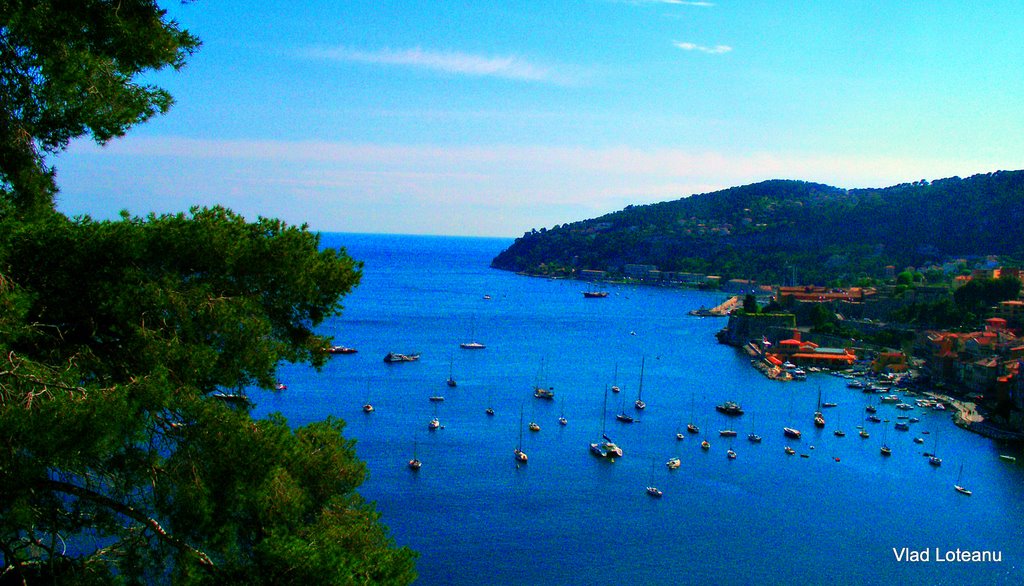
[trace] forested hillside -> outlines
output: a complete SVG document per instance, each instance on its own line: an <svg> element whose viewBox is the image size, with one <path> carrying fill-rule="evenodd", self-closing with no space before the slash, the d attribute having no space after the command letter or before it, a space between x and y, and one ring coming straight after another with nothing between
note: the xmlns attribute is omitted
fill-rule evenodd
<svg viewBox="0 0 1024 586"><path fill-rule="evenodd" d="M803 282L825 282L837 278L882 275L885 266L920 266L962 256L995 255L1024 259L1024 239L1020 238L1024 214L1024 171L1001 171L989 174L910 183L879 189L843 189L804 181L775 180L643 206L633 206L596 218L526 233L492 261L495 268L541 274L586 269L618 271L627 263L656 265L661 270L720 274L727 278L749 278L778 283L795 268Z"/></svg>

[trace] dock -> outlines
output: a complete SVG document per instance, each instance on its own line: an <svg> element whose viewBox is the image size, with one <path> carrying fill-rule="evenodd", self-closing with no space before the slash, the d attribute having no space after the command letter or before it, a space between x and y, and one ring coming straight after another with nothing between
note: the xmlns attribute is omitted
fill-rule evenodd
<svg viewBox="0 0 1024 586"><path fill-rule="evenodd" d="M693 316L706 317L724 317L728 316L730 312L739 307L741 303L739 296L734 296L729 298L720 304L710 309L702 308L696 310L692 310L688 313Z"/></svg>

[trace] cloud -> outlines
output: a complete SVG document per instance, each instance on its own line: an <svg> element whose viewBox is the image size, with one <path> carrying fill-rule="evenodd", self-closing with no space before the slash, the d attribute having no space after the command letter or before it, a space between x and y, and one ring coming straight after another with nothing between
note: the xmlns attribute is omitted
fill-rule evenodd
<svg viewBox="0 0 1024 586"><path fill-rule="evenodd" d="M689 42L676 41L672 44L680 49L687 51L696 51L711 54L723 54L732 51L732 47L725 45L717 45L710 47L699 45Z"/></svg>
<svg viewBox="0 0 1024 586"><path fill-rule="evenodd" d="M537 82L570 83L570 78L547 67L535 64L516 56L484 56L455 51L437 51L425 50L419 47L399 50L387 49L368 51L344 47L310 48L301 51L300 55L307 58L329 60L342 62L374 64L425 69L458 75L494 77L522 81Z"/></svg>

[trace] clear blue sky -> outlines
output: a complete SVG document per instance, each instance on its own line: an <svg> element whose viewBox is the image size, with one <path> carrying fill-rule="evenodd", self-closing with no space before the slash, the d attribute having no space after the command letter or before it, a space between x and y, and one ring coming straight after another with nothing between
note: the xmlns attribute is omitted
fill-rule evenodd
<svg viewBox="0 0 1024 586"><path fill-rule="evenodd" d="M190 4L164 3L174 16L205 43L183 71L156 74L151 80L171 90L177 101L172 111L102 148L80 141L56 158L62 212L111 219L123 208L135 214L184 211L191 205L220 203L250 218L269 216L327 231L516 236L528 230L592 217L633 204L661 201L773 178L803 179L844 187L881 187L916 180L1024 168L1024 4L1017 0L962 1L656 0L445 1L271 0L248 3L203 0Z"/></svg>

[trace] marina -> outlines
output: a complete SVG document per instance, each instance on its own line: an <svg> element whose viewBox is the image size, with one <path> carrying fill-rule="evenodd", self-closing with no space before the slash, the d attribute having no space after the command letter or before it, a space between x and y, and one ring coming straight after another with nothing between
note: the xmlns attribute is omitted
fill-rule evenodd
<svg viewBox="0 0 1024 586"><path fill-rule="evenodd" d="M714 341L722 322L686 315L685 308L716 306L721 294L614 286L602 303L586 302L575 283L523 277L486 268L489 257L505 243L499 240L328 235L367 263L363 283L346 301L345 315L326 325L330 333L363 351L315 370L285 364L279 375L289 386L282 394L248 390L259 414L281 411L294 426L333 415L341 418L370 474L360 492L377 506L397 543L417 549L422 583L679 583L679 567L687 567L686 581L737 584L773 582L781 571L794 582L819 583L815 568L826 564L838 583L890 581L918 583L1017 583L1024 553L1018 529L1005 520L1024 518L1022 468L1016 464L1017 449L956 427L951 411L922 407L904 412L893 403L876 404L880 423L865 421L865 396L844 378L811 372L807 382L778 382L761 376L744 353ZM918 544L1002 552L999 565L906 564L895 561L891 548ZM619 401L605 407L606 388L623 380L617 365L644 365L644 416L632 425L614 424ZM729 416L715 409L729 401L741 406L746 415L733 421L747 434L753 416L763 439L730 446L719 434ZM628 527L637 539L624 539L614 561L592 547L594 536L614 526ZM417 348L422 358L397 369L380 363L391 346ZM834 404L824 428L805 425L818 400L818 387ZM605 427L605 411L619 457L594 457L592 447ZM943 466L930 465L915 437L932 437L940 435ZM422 429L438 409L427 398L445 392L443 434ZM471 323L486 352L456 352ZM838 421L874 432L859 439L834 435ZM534 387L557 388L559 402L533 399ZM894 425L905 412L917 417L909 433L896 433ZM374 380L374 413L361 413L369 380ZM459 387L445 387L453 352ZM905 405L927 398L891 389ZM439 258L431 269L416 265L412 258ZM409 470L410 443L423 469ZM529 465L515 462L513 450L529 453ZM528 420L545 427L543 432L524 433ZM639 377L621 393L632 400ZM544 364L544 384L536 385L538 364ZM893 449L890 457L880 456L883 440ZM782 432L804 428L798 440ZM969 500L953 486L970 490ZM597 500L616 505L594 508ZM572 425L556 425L565 416Z"/></svg>

